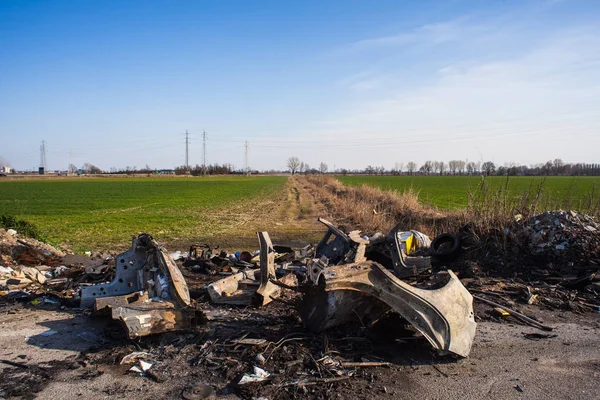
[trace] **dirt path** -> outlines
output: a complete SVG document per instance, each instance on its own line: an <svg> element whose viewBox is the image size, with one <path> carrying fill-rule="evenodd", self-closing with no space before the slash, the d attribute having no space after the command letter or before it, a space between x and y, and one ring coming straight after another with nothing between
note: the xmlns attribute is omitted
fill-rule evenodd
<svg viewBox="0 0 600 400"><path fill-rule="evenodd" d="M290 243L301 244L314 243L320 239L324 231L323 226L317 222L317 217L325 214L324 206L315 199L305 187L301 178L290 176L285 186L285 190L275 197L259 199L249 204L245 203L222 214L221 218L230 221L229 225L212 235L206 235L199 239L212 245L219 245L234 251L239 250L252 249L257 246L256 231L268 231L273 241L279 243ZM184 250L188 243L173 243L180 250Z"/></svg>

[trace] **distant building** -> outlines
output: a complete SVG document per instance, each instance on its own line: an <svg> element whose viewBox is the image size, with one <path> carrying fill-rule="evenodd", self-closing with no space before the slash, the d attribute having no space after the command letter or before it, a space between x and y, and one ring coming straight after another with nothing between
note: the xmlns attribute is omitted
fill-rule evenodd
<svg viewBox="0 0 600 400"><path fill-rule="evenodd" d="M0 173L9 174L13 172L13 169L7 166L1 166L0 169Z"/></svg>

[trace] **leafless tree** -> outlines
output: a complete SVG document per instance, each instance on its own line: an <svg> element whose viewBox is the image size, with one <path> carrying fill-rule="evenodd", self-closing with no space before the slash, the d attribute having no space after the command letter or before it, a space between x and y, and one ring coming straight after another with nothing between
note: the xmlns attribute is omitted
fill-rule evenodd
<svg viewBox="0 0 600 400"><path fill-rule="evenodd" d="M477 170L476 163L471 161L466 164L466 170L468 175L474 175Z"/></svg>
<svg viewBox="0 0 600 400"><path fill-rule="evenodd" d="M495 172L496 168L494 163L490 161L486 161L488 162L484 162L481 167L482 171L487 175L491 175Z"/></svg>
<svg viewBox="0 0 600 400"><path fill-rule="evenodd" d="M439 174L442 175L444 174L447 168L447 165L444 161L440 161L439 164L438 169L439 167Z"/></svg>
<svg viewBox="0 0 600 400"><path fill-rule="evenodd" d="M448 163L448 167L452 175L456 175L457 170L459 161L457 160L450 160Z"/></svg>
<svg viewBox="0 0 600 400"><path fill-rule="evenodd" d="M299 158L294 156L295 157L290 157L287 161L287 166L291 173L294 174L299 170L301 163L300 159Z"/></svg>
<svg viewBox="0 0 600 400"><path fill-rule="evenodd" d="M426 173L428 175L432 172L434 164L432 161L428 160L429 161L425 161L425 162L421 168L425 174Z"/></svg>
<svg viewBox="0 0 600 400"><path fill-rule="evenodd" d="M395 170L396 174L402 174L402 172L404 168L404 163L400 162L396 162L395 165Z"/></svg>
<svg viewBox="0 0 600 400"><path fill-rule="evenodd" d="M328 166L325 162L321 162L319 165L319 171L321 174L325 174L328 170Z"/></svg>
<svg viewBox="0 0 600 400"><path fill-rule="evenodd" d="M102 170L94 165L93 165L89 163L84 163L82 167L83 170L88 174L98 174L102 173Z"/></svg>
<svg viewBox="0 0 600 400"><path fill-rule="evenodd" d="M558 175L562 173L564 169L564 163L561 158L557 158L553 160L554 172Z"/></svg>
<svg viewBox="0 0 600 400"><path fill-rule="evenodd" d="M414 173L417 169L417 165L415 162L411 161L407 163L406 167L409 174L409 175L413 175Z"/></svg>

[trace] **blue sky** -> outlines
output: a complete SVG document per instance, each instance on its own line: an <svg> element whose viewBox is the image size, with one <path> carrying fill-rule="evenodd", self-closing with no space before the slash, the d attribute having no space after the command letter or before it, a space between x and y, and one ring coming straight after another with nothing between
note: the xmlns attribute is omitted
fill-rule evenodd
<svg viewBox="0 0 600 400"><path fill-rule="evenodd" d="M70 159L79 166L88 161L104 169L128 166L170 168L185 162L184 130L191 131L190 164L202 163L202 130L208 131L207 162L231 163L243 167L245 140L250 142L250 166L260 169L284 169L287 157L296 156L315 167L323 160L332 168L362 168L369 164L392 168L396 162L461 159L532 164L559 157L568 162L600 162L600 2L593 0L375 1L12 1L0 1L0 156L19 169L38 168L40 141L47 141L48 169L66 169Z"/></svg>

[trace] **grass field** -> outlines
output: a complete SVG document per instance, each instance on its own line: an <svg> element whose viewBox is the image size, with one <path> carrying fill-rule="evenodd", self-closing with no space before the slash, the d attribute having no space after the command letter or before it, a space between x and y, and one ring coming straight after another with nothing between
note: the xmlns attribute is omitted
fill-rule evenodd
<svg viewBox="0 0 600 400"><path fill-rule="evenodd" d="M411 188L419 193L419 199L426 204L432 205L444 210L452 210L467 207L468 192L475 192L483 179L479 176L340 176L336 176L343 184L355 186L369 185L388 190L406 191ZM545 198L550 201L554 201L552 205L570 206L576 208L584 208L589 201L589 197L593 190L595 202L597 201L600 188L600 177L547 177L542 186ZM543 179L542 177L519 177L509 177L508 184L509 192L517 196L527 191L531 186L534 190ZM502 187L506 182L506 177L498 177L494 176L484 178L493 187Z"/></svg>
<svg viewBox="0 0 600 400"><path fill-rule="evenodd" d="M250 208L256 199L281 193L287 177L222 177L194 178L181 178L78 178L43 180L20 180L0 181L0 214L14 215L37 225L43 234L52 244L69 244L75 251L105 249L117 244L127 246L130 236L140 232L147 232L166 242L202 237L204 233L218 231L223 225L231 223L236 216L231 214L231 209L237 207L238 215L246 205Z"/></svg>

